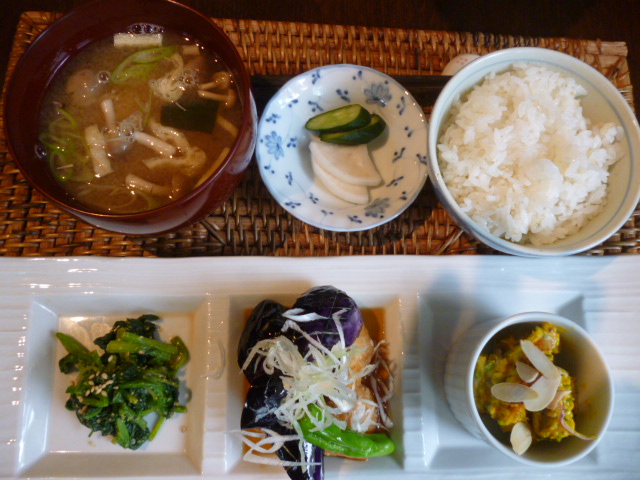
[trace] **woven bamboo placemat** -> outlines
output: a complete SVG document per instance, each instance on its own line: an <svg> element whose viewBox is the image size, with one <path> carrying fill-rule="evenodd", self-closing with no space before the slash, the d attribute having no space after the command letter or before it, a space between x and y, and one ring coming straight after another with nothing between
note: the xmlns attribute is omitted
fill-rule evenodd
<svg viewBox="0 0 640 480"><path fill-rule="evenodd" d="M78 221L54 207L28 185L9 154L2 123L5 119L0 119L0 255L19 256L99 255L106 256L160 256L167 257L217 255L311 256L393 254L493 254L497 253L463 233L435 198L428 182L418 199L406 212L386 225L359 233L337 233L317 229L295 219L276 203L263 185L254 162L245 179L230 199L201 222L173 233L151 237L133 237L108 232ZM519 46L538 46L560 51L577 57L596 68L609 78L633 107L632 87L627 62L627 48L624 43L555 38L537 38L421 30L411 30L284 22L214 19L230 37L239 50L251 74L273 75L282 74L292 75L326 64L353 63L372 67L391 75L440 74L444 65L453 57L462 53L482 54L503 48ZM20 17L6 75L10 76L19 58L38 34L61 15L48 12L26 12ZM621 230L603 244L589 251L586 255L640 253L640 209L636 210Z"/></svg>

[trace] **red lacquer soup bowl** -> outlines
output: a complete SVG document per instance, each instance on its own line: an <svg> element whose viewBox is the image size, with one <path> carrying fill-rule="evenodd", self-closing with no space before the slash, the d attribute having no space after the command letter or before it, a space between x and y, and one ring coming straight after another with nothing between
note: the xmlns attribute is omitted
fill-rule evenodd
<svg viewBox="0 0 640 480"><path fill-rule="evenodd" d="M193 224L210 213L230 196L241 180L252 158L256 141L257 115L250 88L250 78L237 49L226 34L208 18L191 8L169 0L101 0L78 7L47 28L31 45L20 60L8 84L5 106L5 127L11 153L21 171L30 183L50 201L62 210L94 226L112 231L135 235L150 235L168 232ZM153 205L146 210L122 213L87 206L75 196L68 193L55 169L50 167L51 159L43 154L41 114L47 91L65 66L83 51L120 33L128 33L141 25L149 25L161 32L169 32L178 37L193 40L202 52L212 52L230 75L241 110L237 115L234 133L226 154L218 152L204 152L217 158L217 167L209 167L194 189L162 206ZM84 138L84 148L91 152L91 142Z"/></svg>

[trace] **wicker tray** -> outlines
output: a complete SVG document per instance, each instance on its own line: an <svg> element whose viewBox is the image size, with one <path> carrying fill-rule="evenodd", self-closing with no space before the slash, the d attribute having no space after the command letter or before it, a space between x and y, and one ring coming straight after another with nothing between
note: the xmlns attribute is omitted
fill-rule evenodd
<svg viewBox="0 0 640 480"><path fill-rule="evenodd" d="M309 256L395 254L490 254L497 253L464 234L435 198L428 182L418 200L401 216L383 226L359 233L334 233L312 227L293 218L274 201L262 183L254 162L246 178L231 198L203 221L173 233L154 237L133 237L107 232L77 220L55 208L27 184L8 152L3 125L4 119L0 118L0 255L21 256L93 255L112 256L164 256L241 255ZM351 63L369 66L390 74L439 74L450 58L461 53L484 53L512 46L537 46L558 50L577 57L598 69L614 83L633 108L632 89L627 61L627 46L622 42L608 42L552 38L535 38L419 30L404 30L302 23L214 19L232 39L252 74L296 74L317 66L335 63ZM18 59L38 34L59 17L59 13L25 12L20 18L10 57L7 75L11 75ZM585 254L590 255L640 253L640 209L636 210L620 231L604 243Z"/></svg>

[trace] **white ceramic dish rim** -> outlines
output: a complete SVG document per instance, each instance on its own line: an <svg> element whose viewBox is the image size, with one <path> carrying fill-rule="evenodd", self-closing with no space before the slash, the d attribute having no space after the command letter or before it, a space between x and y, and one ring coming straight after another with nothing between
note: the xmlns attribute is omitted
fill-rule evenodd
<svg viewBox="0 0 640 480"><path fill-rule="evenodd" d="M561 312L592 333L610 363L620 400L609 430L592 455L558 473L563 480L581 480L587 470L593 480L623 480L640 470L640 458L633 449L640 437L640 354L637 349L637 292L640 287L640 256L534 260L502 256L423 257L386 255L322 258L233 257L174 259L73 257L55 258L0 258L0 305L0 379L5 379L0 395L0 475L9 478L25 478L11 470L19 419L12 399L21 399L19 378L24 377L24 370L17 369L29 331L25 328L33 298L74 296L91 305L92 297L167 297L166 301L205 298L212 321L210 328L228 328L228 312L241 310L248 302L274 293L299 292L303 286L334 283L359 298L364 295L373 302L397 302L404 332L405 383L405 468L395 463L370 463L366 470L341 464L328 471L327 480L385 478L398 474L401 478L467 480L476 477L509 480L516 475L525 480L538 480L541 470L516 464L483 440L468 434L453 416L437 388L441 379L442 352L461 329L479 322L537 308L552 312ZM204 473L178 476L168 474L162 478L222 478L283 480L286 476L279 470L247 468L239 470L225 458L229 443L228 428L236 428L236 411L229 414L225 391L230 387L208 371L208 404L213 404L215 411L208 411L204 428L207 455ZM137 476L102 472L91 478L131 479ZM127 464L127 457L116 456L113 461Z"/></svg>
<svg viewBox="0 0 640 480"><path fill-rule="evenodd" d="M390 214L378 220L365 220L364 224L349 226L340 226L331 222L330 218L324 217L324 221L319 221L310 215L301 213L300 209L292 206L287 202L280 201L281 196L261 167L266 163L262 159L262 149L260 144L261 134L267 127L268 117L267 113L271 111L276 104L283 101L282 97L298 90L300 78L313 76L317 72L335 70L343 70L350 72L365 71L392 85L399 90L407 101L407 108L419 109L418 116L422 118L424 125L425 144L428 127L428 122L418 103L404 87L391 77L376 69L360 65L346 64L333 64L321 66L302 73L289 80L267 103L260 118L258 126L258 144L255 151L261 177L268 190L281 207L295 217L304 222L315 227L330 231L343 232L354 232L368 230L385 224L401 215L416 199L422 190L427 180L428 172L428 166L422 169L424 173L415 179L416 184L406 199L401 205L390 210ZM353 205L352 211L362 210L365 206L359 206ZM424 144L424 159L427 155L427 145Z"/></svg>
<svg viewBox="0 0 640 480"><path fill-rule="evenodd" d="M523 312L504 319L498 322L482 336L471 356L471 361L468 366L465 380L466 386L466 399L471 408L469 409L477 426L488 442L508 457L529 466L555 468L561 467L575 462L587 455L595 448L608 428L614 408L614 387L609 367L600 350L585 330L574 322L564 317L549 312ZM523 323L541 323L546 321L565 329L572 329L581 336L581 340L589 344L591 349L597 354L598 359L606 373L608 387L611 393L611 400L606 411L602 413L605 419L599 437L589 442L581 452L573 457L558 461L539 462L517 454L508 446L498 440L486 427L475 405L474 390L474 367L479 356L486 346L487 342L500 332L511 326Z"/></svg>
<svg viewBox="0 0 640 480"><path fill-rule="evenodd" d="M429 163L430 179L438 196L461 228L491 247L502 252L527 257L543 257L566 256L583 252L597 246L616 232L628 219L635 209L640 199L640 180L637 171L635 156L640 155L640 130L637 119L631 108L614 85L596 69L576 58L558 51L536 47L516 47L497 51L487 54L466 65L445 85L434 106L429 127ZM604 99L616 109L625 128L630 146L629 157L631 176L627 186L626 199L620 206L608 224L588 237L570 244L571 236L555 245L545 246L521 245L495 236L477 226L470 217L459 208L456 201L449 191L442 177L437 159L437 140L439 136L439 121L432 121L446 115L450 105L461 85L468 83L466 75L470 72L481 71L472 75L475 79L472 84L478 83L488 72L505 70L508 66L517 61L550 62L557 68L560 63L568 72L572 69L600 90ZM610 233L603 236L605 230Z"/></svg>

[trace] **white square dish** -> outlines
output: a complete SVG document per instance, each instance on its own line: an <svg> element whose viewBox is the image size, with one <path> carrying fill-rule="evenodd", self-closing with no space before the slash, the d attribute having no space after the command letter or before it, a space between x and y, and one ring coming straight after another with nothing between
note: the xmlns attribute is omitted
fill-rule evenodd
<svg viewBox="0 0 640 480"><path fill-rule="evenodd" d="M360 474L375 469L381 469L385 471L400 470L408 457L406 449L410 450L416 446L416 439L406 435L404 408L406 392L411 395L411 386L405 387L403 380L404 375L418 376L411 373L415 366L407 365L405 357L407 328L411 332L415 325L416 300L387 294L375 295L350 289L346 291L357 303L365 318L365 324L374 338L374 342L384 340L388 341L386 353L392 369L394 378L394 395L389 404L389 410L394 426L391 432L396 448L392 455L368 460L367 462L349 461L334 457L325 457L325 471L327 476L334 477L338 473L351 475ZM235 295L231 297L229 313L231 317L228 341L226 346L228 370L228 408L227 412L229 437L227 456L229 472L249 474L258 470L262 473L278 476L284 474L282 467L271 467L243 462L242 457L244 450L239 436L235 434L238 430L248 385L237 362L238 341L251 310L262 300L269 299L278 302L287 307L292 306L296 299L314 285L298 286L282 286L282 291L259 295ZM413 418L415 422L422 423L421 418ZM414 412L418 416L422 412ZM341 288L339 283L336 287Z"/></svg>
<svg viewBox="0 0 640 480"><path fill-rule="evenodd" d="M59 295L40 295L33 297L29 313L29 332L27 346L25 381L27 385L22 406L22 422L19 439L18 471L22 475L32 477L75 477L188 475L200 473L203 454L204 382L206 367L204 345L195 339L207 337L209 320L206 296L107 295L63 294ZM53 335L58 331L71 335L91 350L101 350L93 343L94 339L107 333L116 321L139 316L144 313L152 313L161 316L158 326L160 337L166 341L176 335L181 337L190 350L191 359L181 377L181 397L189 400L187 413L176 415L165 422L155 439L135 451L124 449L99 433L93 434L77 420L75 413L64 408L69 395L64 392L74 379L76 374L62 375L57 363L67 353Z"/></svg>

